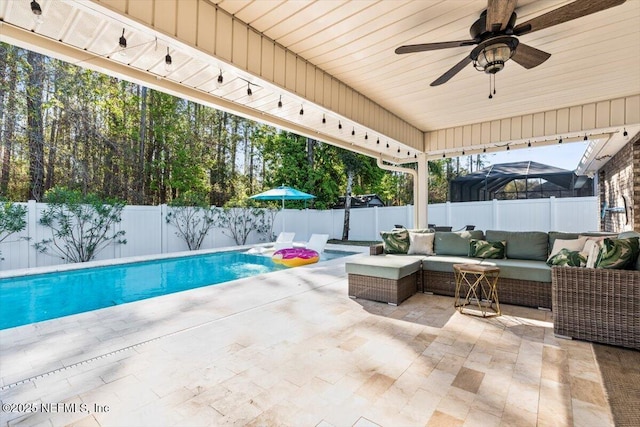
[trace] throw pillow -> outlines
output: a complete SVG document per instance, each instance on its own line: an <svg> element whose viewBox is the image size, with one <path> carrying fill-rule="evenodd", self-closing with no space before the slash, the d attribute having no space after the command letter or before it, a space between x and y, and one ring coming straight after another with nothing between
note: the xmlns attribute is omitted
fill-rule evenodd
<svg viewBox="0 0 640 427"><path fill-rule="evenodd" d="M489 259L504 259L506 252L506 241L497 241L491 242L483 240L471 239L470 244L469 256L473 257Z"/></svg>
<svg viewBox="0 0 640 427"><path fill-rule="evenodd" d="M585 241L585 245L582 251L587 257L586 268L595 268L595 263L599 254L600 248L600 243L589 239Z"/></svg>
<svg viewBox="0 0 640 427"><path fill-rule="evenodd" d="M434 254L433 250L435 233L429 233L415 232L409 231L409 237L410 243L409 248L407 254L435 255Z"/></svg>
<svg viewBox="0 0 640 427"><path fill-rule="evenodd" d="M595 263L595 268L616 269L630 269L634 268L637 258L640 253L639 237L632 237L624 239L617 239L605 238L602 243L597 259Z"/></svg>
<svg viewBox="0 0 640 427"><path fill-rule="evenodd" d="M384 252L388 254L407 254L409 247L410 243L409 236L409 232L405 229L388 232L380 232L381 237L383 241Z"/></svg>
<svg viewBox="0 0 640 427"><path fill-rule="evenodd" d="M549 266L565 266L582 267L586 266L587 259L584 254L579 251L573 251L569 249L563 248L556 254L552 256L546 261Z"/></svg>
<svg viewBox="0 0 640 427"><path fill-rule="evenodd" d="M561 239L556 239L554 242L553 247L549 256L547 260L547 263L556 255L563 249L567 249L569 251L576 251L581 252L584 248L587 240L586 235L578 238L565 240Z"/></svg>
<svg viewBox="0 0 640 427"><path fill-rule="evenodd" d="M586 237L585 245L582 252L587 254L587 261L586 268L595 268L595 266L603 240L608 237L612 237L613 236L599 235L579 235L579 238Z"/></svg>

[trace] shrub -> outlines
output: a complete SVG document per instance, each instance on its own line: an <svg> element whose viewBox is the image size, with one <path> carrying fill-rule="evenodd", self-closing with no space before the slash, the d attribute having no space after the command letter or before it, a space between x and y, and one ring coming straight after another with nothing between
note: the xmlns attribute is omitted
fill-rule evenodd
<svg viewBox="0 0 640 427"><path fill-rule="evenodd" d="M42 214L39 223L51 229L52 237L34 244L35 248L42 253L50 254L69 262L86 262L92 260L99 252L112 243L121 244L126 244L126 240L122 238L125 234L124 230L113 232L113 226L121 221L121 214L125 203L112 199L102 199L93 193L84 195L78 191L61 188L54 188L45 194L45 202L49 204Z"/></svg>
<svg viewBox="0 0 640 427"><path fill-rule="evenodd" d="M272 233L273 221L274 216L269 214L270 210L250 207L235 207L229 208L219 209L220 217L220 225L223 229L222 233L234 239L237 245L245 245L247 239L252 232L265 235L266 234Z"/></svg>
<svg viewBox="0 0 640 427"><path fill-rule="evenodd" d="M211 229L217 226L219 222L220 211L214 207L206 206L202 199L192 196L187 195L173 202L170 210L165 218L167 223L173 225L177 230L174 234L184 240L187 245L189 250L196 250L200 249L204 239Z"/></svg>

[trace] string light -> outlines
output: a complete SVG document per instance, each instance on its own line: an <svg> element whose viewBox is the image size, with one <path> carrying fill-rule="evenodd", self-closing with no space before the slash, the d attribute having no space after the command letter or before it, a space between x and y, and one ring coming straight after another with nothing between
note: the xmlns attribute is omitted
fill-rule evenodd
<svg viewBox="0 0 640 427"><path fill-rule="evenodd" d="M625 137L629 136L628 135L628 131L627 133L626 128L624 128L623 135Z"/></svg>
<svg viewBox="0 0 640 427"><path fill-rule="evenodd" d="M172 69L172 56L171 58L169 47L167 47L167 53L165 57L165 70L167 71L171 71Z"/></svg>
<svg viewBox="0 0 640 427"><path fill-rule="evenodd" d="M33 18L36 24L40 24L44 22L42 18L42 11L41 7L37 1L33 0L32 2L31 0L31 10L33 14Z"/></svg>
<svg viewBox="0 0 640 427"><path fill-rule="evenodd" d="M506 150L509 151L510 150L510 146L508 145L507 144Z"/></svg>
<svg viewBox="0 0 640 427"><path fill-rule="evenodd" d="M219 75L217 79L218 84L222 84L223 82L223 78L222 71L221 69Z"/></svg>
<svg viewBox="0 0 640 427"><path fill-rule="evenodd" d="M365 135L364 139L367 140L368 140L368 135L366 132Z"/></svg>
<svg viewBox="0 0 640 427"><path fill-rule="evenodd" d="M301 103L301 108L299 112L299 115L302 115L300 116L304 115L304 111L303 106Z"/></svg>
<svg viewBox="0 0 640 427"><path fill-rule="evenodd" d="M248 96L252 96L252 91L250 85L249 81L248 83L247 81L247 94Z"/></svg>
<svg viewBox="0 0 640 427"><path fill-rule="evenodd" d="M483 148L483 153L486 153L486 147Z"/></svg>
<svg viewBox="0 0 640 427"><path fill-rule="evenodd" d="M325 114L323 114L322 121L323 124L326 124L326 119Z"/></svg>
<svg viewBox="0 0 640 427"><path fill-rule="evenodd" d="M32 0L34 1L31 1L31 10L33 14L39 16L42 14L42 10L40 5L39 4L36 0Z"/></svg>
<svg viewBox="0 0 640 427"><path fill-rule="evenodd" d="M386 144L386 148L389 148L389 144L388 141Z"/></svg>
<svg viewBox="0 0 640 427"><path fill-rule="evenodd" d="M340 131L342 128L342 126L341 121L339 121L338 128Z"/></svg>
<svg viewBox="0 0 640 427"><path fill-rule="evenodd" d="M529 149L532 145L530 141L528 141L527 147L529 147Z"/></svg>
<svg viewBox="0 0 640 427"><path fill-rule="evenodd" d="M561 136L558 142L560 144L564 143L563 142L563 138Z"/></svg>
<svg viewBox="0 0 640 427"><path fill-rule="evenodd" d="M377 144L379 145L380 143L380 141L378 137L376 143Z"/></svg>
<svg viewBox="0 0 640 427"><path fill-rule="evenodd" d="M126 56L126 53L125 49L127 48L127 41L125 37L124 38L125 31L124 27L123 29L122 34L119 39L120 55L122 56Z"/></svg>
<svg viewBox="0 0 640 427"><path fill-rule="evenodd" d="M442 158L445 158L446 156L444 152L443 151Z"/></svg>
<svg viewBox="0 0 640 427"><path fill-rule="evenodd" d="M399 147L398 146L397 153L401 153L399 152L401 151Z"/></svg>
<svg viewBox="0 0 640 427"><path fill-rule="evenodd" d="M582 139L585 141L589 140L588 139L587 135L585 134L584 138Z"/></svg>
<svg viewBox="0 0 640 427"><path fill-rule="evenodd" d="M283 104L282 101L282 97L281 94L279 98L278 105L277 103L278 108L282 108Z"/></svg>
<svg viewBox="0 0 640 427"><path fill-rule="evenodd" d="M355 128L352 128L352 130L351 135L354 136L355 136Z"/></svg>

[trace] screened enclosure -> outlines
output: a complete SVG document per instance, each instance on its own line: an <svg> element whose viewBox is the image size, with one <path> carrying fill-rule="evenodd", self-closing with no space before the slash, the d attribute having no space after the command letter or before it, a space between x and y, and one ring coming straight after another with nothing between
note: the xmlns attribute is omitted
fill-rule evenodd
<svg viewBox="0 0 640 427"><path fill-rule="evenodd" d="M497 164L457 178L450 182L450 201L455 202L478 201L497 199L503 200L527 199L557 197L582 197L594 195L593 179L586 176L579 176L571 171L530 161Z"/></svg>

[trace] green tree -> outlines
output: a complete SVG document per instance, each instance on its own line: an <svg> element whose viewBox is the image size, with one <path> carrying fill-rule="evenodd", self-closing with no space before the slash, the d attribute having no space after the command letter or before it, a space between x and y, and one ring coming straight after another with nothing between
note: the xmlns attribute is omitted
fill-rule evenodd
<svg viewBox="0 0 640 427"><path fill-rule="evenodd" d="M45 194L45 201L48 205L40 219L40 223L51 230L51 238L35 243L34 246L39 252L58 257L68 262L86 262L92 260L98 253L111 244L126 244L124 230L114 231L114 225L121 222L121 214L125 203L114 199L103 199L92 193L84 195L79 191L62 188L53 188Z"/></svg>

